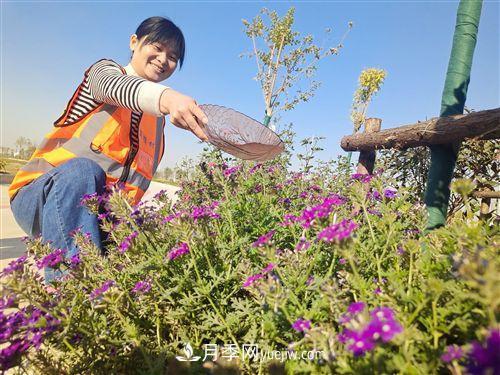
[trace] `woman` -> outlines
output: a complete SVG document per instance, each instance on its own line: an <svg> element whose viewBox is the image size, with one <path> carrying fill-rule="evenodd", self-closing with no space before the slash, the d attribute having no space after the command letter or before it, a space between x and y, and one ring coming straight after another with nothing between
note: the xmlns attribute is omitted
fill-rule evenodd
<svg viewBox="0 0 500 375"><path fill-rule="evenodd" d="M181 30L170 20L160 17L151 17L142 22L130 39L131 61L125 68L111 60L106 59L96 62L85 73L84 78L70 100L63 114L54 124L54 129L48 133L28 162L16 175L9 189L12 210L17 221L23 230L31 236L41 235L44 243L50 243L53 248L66 250L65 257L69 259L79 253L70 234L75 228L89 234L93 242L102 249L98 218L79 203L85 194L101 194L106 186L121 183L134 204L138 202L148 187L163 155L165 115L169 114L170 120L174 125L191 131L203 141L207 139L203 129L208 119L193 99L159 83L172 75L178 65L182 67L185 51L185 42ZM49 282L64 275L61 271L45 267L45 283Z"/></svg>

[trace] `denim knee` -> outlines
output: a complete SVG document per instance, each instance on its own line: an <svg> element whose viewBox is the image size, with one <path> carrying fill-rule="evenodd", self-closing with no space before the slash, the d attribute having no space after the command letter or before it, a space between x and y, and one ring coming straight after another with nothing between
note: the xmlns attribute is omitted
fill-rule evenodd
<svg viewBox="0 0 500 375"><path fill-rule="evenodd" d="M65 165L68 169L75 170L79 171L82 176L94 177L97 184L104 186L106 182L106 175L104 171L99 164L94 161L90 159L81 157L70 159Z"/></svg>

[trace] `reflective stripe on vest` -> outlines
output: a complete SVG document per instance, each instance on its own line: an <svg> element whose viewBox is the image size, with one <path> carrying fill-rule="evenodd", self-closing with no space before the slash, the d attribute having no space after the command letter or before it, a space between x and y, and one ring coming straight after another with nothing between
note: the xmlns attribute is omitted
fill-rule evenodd
<svg viewBox="0 0 500 375"><path fill-rule="evenodd" d="M83 157L93 160L103 169L107 176L107 185L113 184L119 180L124 171L128 153L131 147L127 133L124 141L124 128L130 130L131 110L104 104L91 114L69 126L75 127L67 131L62 127L57 127L46 136L34 153L28 163L19 170L9 188L9 195L12 199L19 189L45 173L75 157ZM159 164L163 146L164 117L156 118L150 115L143 114L139 127L144 140L138 140L138 148L145 156L140 160L136 157L131 162L128 175L125 181L125 189L136 204L149 186L152 178ZM141 142L148 142L142 146L145 150L141 150ZM150 147L154 138L154 150ZM68 138L60 137L68 134Z"/></svg>

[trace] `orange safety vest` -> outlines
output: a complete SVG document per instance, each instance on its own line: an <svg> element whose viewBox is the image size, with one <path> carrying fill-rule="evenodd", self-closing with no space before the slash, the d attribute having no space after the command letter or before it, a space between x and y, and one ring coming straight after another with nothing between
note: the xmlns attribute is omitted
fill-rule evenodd
<svg viewBox="0 0 500 375"><path fill-rule="evenodd" d="M134 113L128 109L104 103L82 118L70 123L65 123L71 103L77 96L81 86L79 86L62 115L54 124L55 128L45 136L43 141L34 152L27 164L19 170L9 188L9 196L11 200L20 189L45 173L75 157L84 157L92 160L99 164L106 174L106 185L111 185L121 181L124 185L125 190L135 205L139 201L147 189L163 155L165 118L142 113ZM135 129L131 129L133 115L141 117Z"/></svg>

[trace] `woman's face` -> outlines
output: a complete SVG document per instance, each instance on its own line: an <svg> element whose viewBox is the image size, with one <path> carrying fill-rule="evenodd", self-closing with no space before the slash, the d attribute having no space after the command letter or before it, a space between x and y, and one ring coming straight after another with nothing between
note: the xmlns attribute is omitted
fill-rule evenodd
<svg viewBox="0 0 500 375"><path fill-rule="evenodd" d="M150 44L143 44L145 38L144 36L140 41L134 33L130 40L130 47L133 53L131 61L132 66L139 76L150 81L156 82L160 82L170 77L175 70L177 65L178 57L174 51L167 45L161 44L157 42Z"/></svg>

